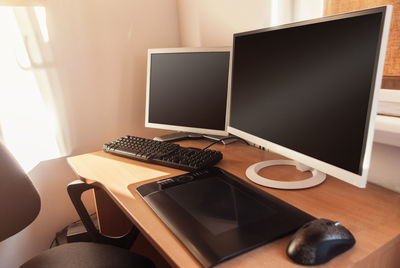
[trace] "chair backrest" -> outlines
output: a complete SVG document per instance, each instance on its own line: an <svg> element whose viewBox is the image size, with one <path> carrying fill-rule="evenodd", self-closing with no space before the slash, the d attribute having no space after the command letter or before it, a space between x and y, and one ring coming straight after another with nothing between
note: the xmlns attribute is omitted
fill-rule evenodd
<svg viewBox="0 0 400 268"><path fill-rule="evenodd" d="M40 198L38 193L29 178L17 162L4 145L0 143L0 213L1 217L0 224L0 242L20 231L30 224L36 217L39 213L40 209Z"/></svg>

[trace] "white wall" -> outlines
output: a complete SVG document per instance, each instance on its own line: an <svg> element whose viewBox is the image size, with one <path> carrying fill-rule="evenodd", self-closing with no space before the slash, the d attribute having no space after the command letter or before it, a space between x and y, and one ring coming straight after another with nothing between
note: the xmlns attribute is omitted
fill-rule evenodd
<svg viewBox="0 0 400 268"><path fill-rule="evenodd" d="M181 36L181 42L182 46L189 46L193 47L204 46L232 46L232 33L265 27L269 24L270 18L269 13L270 5L270 1L262 0L252 0L248 1L232 0L221 0L217 1L209 0L195 1L178 0L179 20L179 24Z"/></svg>
<svg viewBox="0 0 400 268"><path fill-rule="evenodd" d="M323 1L319 0L250 0L246 1L238 0L193 0L189 1L185 0L178 0L179 23L181 38L181 44L184 46L232 46L233 33L246 31L288 23L299 20L311 19L322 15Z"/></svg>
<svg viewBox="0 0 400 268"><path fill-rule="evenodd" d="M154 131L144 128L145 92L147 49L151 47L162 47L179 46L179 37L176 4L175 0L161 1L157 0L143 1L136 0L102 1L49 1L49 30L60 83L60 97L64 103L68 120L70 143L69 151L73 154L100 149L98 145L127 134L146 136L152 135Z"/></svg>
<svg viewBox="0 0 400 268"><path fill-rule="evenodd" d="M161 132L144 128L145 92L147 49L153 47L179 47L179 35L176 0L120 0L116 1L76 0L54 0L48 1L47 14L47 22L50 40L46 48L51 56L46 59L50 61L48 72L51 85L62 120L62 127L67 143L66 152L72 155L99 150L103 143L127 134L151 137ZM18 234L0 243L0 267L17 267L32 256L49 247L55 233L68 224L77 219L77 215L72 207L66 192L66 184L74 179L74 175L64 158L42 162L29 173L42 198L42 209L37 219L29 227Z"/></svg>

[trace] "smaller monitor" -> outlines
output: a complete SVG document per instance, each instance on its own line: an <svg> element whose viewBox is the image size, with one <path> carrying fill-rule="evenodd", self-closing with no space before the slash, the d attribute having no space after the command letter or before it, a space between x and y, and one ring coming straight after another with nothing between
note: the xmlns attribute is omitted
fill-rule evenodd
<svg viewBox="0 0 400 268"><path fill-rule="evenodd" d="M219 48L175 48L149 49L148 56L146 103L146 111L145 126L153 128L200 134L227 136L227 99L229 80L230 47L221 47Z"/></svg>

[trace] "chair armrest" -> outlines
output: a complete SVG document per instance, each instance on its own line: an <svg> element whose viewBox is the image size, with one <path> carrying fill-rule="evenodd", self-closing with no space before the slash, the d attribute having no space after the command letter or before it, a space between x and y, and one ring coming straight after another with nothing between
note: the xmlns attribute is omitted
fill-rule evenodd
<svg viewBox="0 0 400 268"><path fill-rule="evenodd" d="M100 233L93 223L88 212L81 199L82 193L88 190L93 189L101 189L101 188L92 184L88 184L80 180L75 180L68 184L67 189L70 198L76 210L92 241L98 243L109 244L123 248L129 249L132 245L136 239L140 231L133 225L131 230L126 234L122 236L116 237L107 236Z"/></svg>

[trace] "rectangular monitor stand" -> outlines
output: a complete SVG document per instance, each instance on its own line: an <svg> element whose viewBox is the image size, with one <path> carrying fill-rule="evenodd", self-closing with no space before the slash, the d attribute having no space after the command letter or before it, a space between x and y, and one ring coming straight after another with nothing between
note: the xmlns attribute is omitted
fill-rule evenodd
<svg viewBox="0 0 400 268"><path fill-rule="evenodd" d="M210 140L215 141L229 137L230 136L221 136L217 135L203 134L188 132L174 132L174 133L162 135L160 136L154 137L153 140L162 141L168 141L166 142L173 141L177 141L187 139L206 139ZM235 141L235 137L233 136L232 135L232 139L226 139L221 141L222 144L227 144L231 143Z"/></svg>

